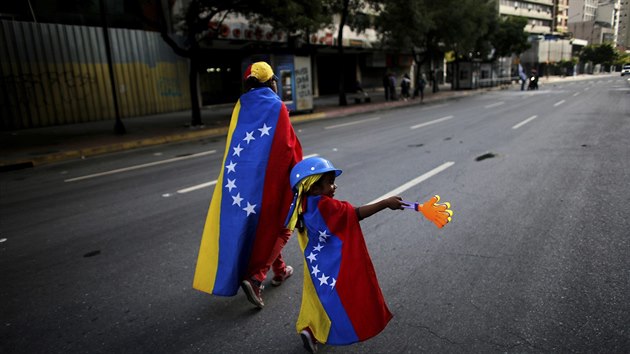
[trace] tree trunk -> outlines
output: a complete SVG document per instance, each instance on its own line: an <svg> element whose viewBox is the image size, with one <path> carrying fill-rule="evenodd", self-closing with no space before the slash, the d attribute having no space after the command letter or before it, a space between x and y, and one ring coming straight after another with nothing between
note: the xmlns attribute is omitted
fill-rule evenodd
<svg viewBox="0 0 630 354"><path fill-rule="evenodd" d="M338 59L340 69L339 76L339 106L347 106L347 100L345 91L344 68L344 61L343 38L343 29L347 20L349 9L349 0L344 0L338 34Z"/></svg>
<svg viewBox="0 0 630 354"><path fill-rule="evenodd" d="M414 93L413 98L414 96L414 98L419 96L419 86L418 84L420 80L420 78L422 74L421 70L422 66L427 60L428 57L426 51L422 54L416 52L415 48L412 47L411 52L412 50L412 56L414 61L416 65Z"/></svg>
<svg viewBox="0 0 630 354"><path fill-rule="evenodd" d="M191 118L191 126L195 127L204 125L201 118L199 98L198 89L198 74L199 62L198 51L193 51L190 57L189 85L190 96L192 117Z"/></svg>
<svg viewBox="0 0 630 354"><path fill-rule="evenodd" d="M438 84L439 85L437 76L438 72L436 65L435 52L433 52L432 55L432 76L433 84L432 91L433 93L437 93L439 90Z"/></svg>

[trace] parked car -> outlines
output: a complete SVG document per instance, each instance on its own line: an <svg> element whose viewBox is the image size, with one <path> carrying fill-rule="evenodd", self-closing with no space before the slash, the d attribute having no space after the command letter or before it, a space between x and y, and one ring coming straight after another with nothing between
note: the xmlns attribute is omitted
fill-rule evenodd
<svg viewBox="0 0 630 354"><path fill-rule="evenodd" d="M626 64L625 66L624 64L621 72L621 76L623 76L627 74L630 75L630 64Z"/></svg>

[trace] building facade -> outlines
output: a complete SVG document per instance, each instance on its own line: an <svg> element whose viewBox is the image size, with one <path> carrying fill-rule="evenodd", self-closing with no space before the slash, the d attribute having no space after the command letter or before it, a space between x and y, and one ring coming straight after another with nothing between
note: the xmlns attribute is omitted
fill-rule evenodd
<svg viewBox="0 0 630 354"><path fill-rule="evenodd" d="M583 22L594 21L596 18L596 12L598 5L598 0L570 0L568 18L568 23Z"/></svg>
<svg viewBox="0 0 630 354"><path fill-rule="evenodd" d="M553 27L553 32L564 34L568 32L568 22L569 14L568 16L569 8L569 0L555 0L555 15L554 13L555 24Z"/></svg>
<svg viewBox="0 0 630 354"><path fill-rule="evenodd" d="M619 46L620 20L623 18L620 12L622 0L601 0L597 1L591 0L571 0L569 14L569 30L575 38L586 40L590 44L594 44L611 43L616 46Z"/></svg>
<svg viewBox="0 0 630 354"><path fill-rule="evenodd" d="M555 22L554 17L554 0L534 0L530 1L526 0L499 0L499 16L518 16L527 18L528 22L524 31L534 34L547 34L552 32L552 28Z"/></svg>
<svg viewBox="0 0 630 354"><path fill-rule="evenodd" d="M621 0L619 9L617 37L617 43L618 47L626 51L630 51L630 0Z"/></svg>

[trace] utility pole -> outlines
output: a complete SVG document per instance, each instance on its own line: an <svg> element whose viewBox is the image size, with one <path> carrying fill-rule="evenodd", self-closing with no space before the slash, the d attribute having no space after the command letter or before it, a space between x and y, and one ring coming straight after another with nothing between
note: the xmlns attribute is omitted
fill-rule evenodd
<svg viewBox="0 0 630 354"><path fill-rule="evenodd" d="M113 62L111 52L111 46L108 28L107 17L107 11L105 1L107 0L99 0L100 5L101 19L103 29L103 33L105 45L106 55L107 59L112 92L116 121L115 120L114 132L117 134L122 135L126 133L126 130L122 122L118 105L117 88L113 66Z"/></svg>

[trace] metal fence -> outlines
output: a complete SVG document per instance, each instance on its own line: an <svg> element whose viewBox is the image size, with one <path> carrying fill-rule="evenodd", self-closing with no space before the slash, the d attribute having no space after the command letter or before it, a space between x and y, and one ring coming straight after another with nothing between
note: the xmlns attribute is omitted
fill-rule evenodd
<svg viewBox="0 0 630 354"><path fill-rule="evenodd" d="M102 27L76 26L9 21L0 21L0 129L6 130L32 128L71 123L115 119L115 115ZM187 60L176 56L160 37L158 33L124 29L109 29L119 105L121 118L181 110L190 108Z"/></svg>

